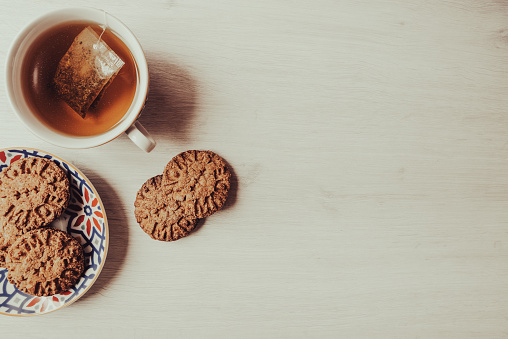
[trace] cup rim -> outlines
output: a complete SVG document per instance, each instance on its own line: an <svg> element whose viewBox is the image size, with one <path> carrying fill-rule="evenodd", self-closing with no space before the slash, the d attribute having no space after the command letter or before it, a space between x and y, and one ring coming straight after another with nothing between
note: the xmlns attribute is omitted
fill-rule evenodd
<svg viewBox="0 0 508 339"><path fill-rule="evenodd" d="M57 146L74 149L90 148L99 146L114 140L125 132L137 119L141 113L148 95L149 79L148 67L145 54L141 45L132 31L119 18L104 10L86 6L82 7L70 7L49 11L33 19L22 28L11 42L5 64L6 74L5 79L8 97L12 109L17 117L29 131L41 139ZM13 83L14 71L12 66L22 44L29 34L43 21L60 15L71 14L79 13L79 19L97 21L90 17L105 13L108 15L108 24L121 28L123 32L120 36L128 46L131 53L137 65L139 81L133 101L121 121L106 132L96 135L82 137L66 135L58 132L40 122L35 126L20 111L24 108L20 108ZM67 20L59 20L46 28L61 24ZM119 34L113 26L111 29Z"/></svg>

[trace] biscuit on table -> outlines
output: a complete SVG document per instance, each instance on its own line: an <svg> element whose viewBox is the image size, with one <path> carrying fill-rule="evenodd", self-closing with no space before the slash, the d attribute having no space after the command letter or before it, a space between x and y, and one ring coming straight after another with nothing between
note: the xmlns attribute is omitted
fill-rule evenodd
<svg viewBox="0 0 508 339"><path fill-rule="evenodd" d="M49 159L37 157L26 157L14 162L0 173L0 268L5 262L5 252L12 240L28 231L47 225L60 216L68 206L70 195L68 178L65 172L55 163Z"/></svg>
<svg viewBox="0 0 508 339"><path fill-rule="evenodd" d="M162 174L147 180L138 191L135 202L135 215L136 219L143 231L155 240L168 241L174 241L186 236L194 229L197 223L197 218L186 215L182 205L161 189Z"/></svg>
<svg viewBox="0 0 508 339"><path fill-rule="evenodd" d="M30 231L19 237L10 247L6 259L6 264L8 271L8 280L21 291L36 296L48 296L64 292L73 287L83 274L85 265L83 249L79 241L67 233L52 227L45 227Z"/></svg>
<svg viewBox="0 0 508 339"><path fill-rule="evenodd" d="M209 151L190 150L181 153L174 157L165 167L162 180L163 188L167 193L183 207L186 215L198 218L203 218L212 214L222 208L226 200L230 186L230 182L231 174L224 160L219 156L213 152Z"/></svg>

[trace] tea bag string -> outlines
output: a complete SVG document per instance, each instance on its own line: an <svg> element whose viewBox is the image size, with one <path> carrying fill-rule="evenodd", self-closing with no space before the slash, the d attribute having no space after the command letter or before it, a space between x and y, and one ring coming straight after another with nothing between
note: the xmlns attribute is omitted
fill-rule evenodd
<svg viewBox="0 0 508 339"><path fill-rule="evenodd" d="M107 13L104 9L103 11L104 15L104 23L105 24L101 25L103 29L100 35L96 44L94 44L94 48L98 49L101 41L101 39L106 30L108 26L107 19Z"/></svg>

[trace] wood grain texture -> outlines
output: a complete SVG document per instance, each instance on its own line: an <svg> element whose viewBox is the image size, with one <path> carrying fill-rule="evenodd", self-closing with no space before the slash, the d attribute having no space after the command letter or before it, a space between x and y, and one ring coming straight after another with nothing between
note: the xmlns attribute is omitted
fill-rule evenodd
<svg viewBox="0 0 508 339"><path fill-rule="evenodd" d="M104 8L125 22L139 39L148 57L151 80L149 99L140 120L159 143L153 152L145 155L124 136L99 148L75 151L52 146L34 137L18 122L8 103L4 82L0 83L0 146L38 147L73 162L92 180L104 202L110 223L111 243L105 267L94 287L76 304L46 316L20 319L3 316L0 322L2 337L50 333L57 337L111 337L260 338L500 338L508 336L508 205L508 4L504 1L343 0L339 1L156 1L103 3L93 0L75 4ZM152 241L137 225L133 216L135 193L146 179L161 173L166 163L176 154L189 149L210 149L226 159L234 172L231 196L222 211L206 219L195 234L170 244ZM0 0L0 64L4 65L9 45L19 29L40 13L70 5L62 0L32 2Z"/></svg>

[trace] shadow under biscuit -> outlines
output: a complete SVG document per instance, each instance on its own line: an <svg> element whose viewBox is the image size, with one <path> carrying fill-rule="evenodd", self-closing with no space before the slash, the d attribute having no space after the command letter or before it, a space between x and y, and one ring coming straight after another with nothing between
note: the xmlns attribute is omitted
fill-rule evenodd
<svg viewBox="0 0 508 339"><path fill-rule="evenodd" d="M231 174L230 183L230 188L228 192L228 196L222 208L222 210L226 210L230 208L236 203L239 184L238 178L233 168L227 160L223 158L223 159L227 166Z"/></svg>
<svg viewBox="0 0 508 339"><path fill-rule="evenodd" d="M117 274L122 270L127 254L129 239L129 228L124 226L128 224L127 209L118 204L121 200L113 187L105 180L95 172L80 166L84 172L93 184L99 195L103 203L108 222L109 242L108 251L103 268L99 276L88 292L83 295L78 301L93 297L97 294L106 289L108 285L112 282Z"/></svg>
<svg viewBox="0 0 508 339"><path fill-rule="evenodd" d="M141 115L140 121L157 142L170 139L174 142L184 143L189 141L193 128L192 124L197 106L197 100L198 96L196 82L189 72L175 63L170 61L168 57L155 54L147 54L147 60L149 68L149 91L146 103Z"/></svg>

